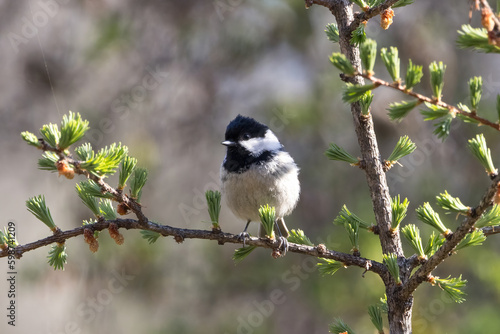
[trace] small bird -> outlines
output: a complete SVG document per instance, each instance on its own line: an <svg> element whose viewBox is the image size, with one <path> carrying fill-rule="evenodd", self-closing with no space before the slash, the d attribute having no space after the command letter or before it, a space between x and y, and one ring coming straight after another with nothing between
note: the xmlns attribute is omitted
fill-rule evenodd
<svg viewBox="0 0 500 334"><path fill-rule="evenodd" d="M283 146L273 132L265 125L249 117L239 115L226 126L225 139L221 144L227 146L227 152L222 164L220 172L223 193L228 206L237 217L247 221L244 231L239 236L244 239L249 236L246 231L251 221L260 222L259 213L260 206L268 204L276 209L276 217L277 235L281 238L284 254L287 249L286 239L289 233L283 218L291 213L297 204L300 193L300 184L298 179L299 169L290 155L284 150ZM265 236L264 228L259 226L259 236Z"/></svg>

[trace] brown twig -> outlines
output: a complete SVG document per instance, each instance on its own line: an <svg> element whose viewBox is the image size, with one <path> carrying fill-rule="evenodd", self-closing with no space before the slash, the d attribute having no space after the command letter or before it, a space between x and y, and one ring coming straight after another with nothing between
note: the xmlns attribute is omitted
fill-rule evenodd
<svg viewBox="0 0 500 334"><path fill-rule="evenodd" d="M491 17L495 23L495 24L497 27L497 29L500 29L500 19L496 16L494 11L492 9L487 0L480 0L481 5L484 9L485 8L492 14Z"/></svg>
<svg viewBox="0 0 500 334"><path fill-rule="evenodd" d="M102 193L110 193L116 201L124 204L134 212L138 220L129 219L99 220L95 223L64 231L59 230L52 235L40 240L13 248L0 251L0 257L5 257L12 254L19 258L26 252L54 243L63 243L68 239L81 235L85 235L85 230L98 231L112 228L117 232L119 228L147 230L159 233L164 236L173 236L176 241L180 243L185 239L202 239L217 240L220 245L227 243L244 243L239 236L215 230L209 231L177 228L165 225L160 225L149 221L142 211L141 205L134 199L126 195L120 190L113 188L101 178L81 168L81 161L74 159L63 151L48 144L40 138L41 150L55 152L60 158L58 162L65 162L71 164L75 173L92 180L100 186ZM289 243L288 251L316 257L336 260L341 262L345 265L353 265L377 273L385 283L389 278L388 271L383 264L353 255L326 249L325 245L320 245L313 247L293 243ZM244 242L249 245L266 248L277 249L281 246L281 241L261 238L251 238Z"/></svg>
<svg viewBox="0 0 500 334"><path fill-rule="evenodd" d="M354 18L352 22L347 26L351 32L358 28L361 23L367 21L372 18L380 14L389 8L393 5L400 0L388 0L383 3L377 6L370 8L363 9L363 12L357 12L354 14ZM343 1L335 0L305 0L306 9L315 4L318 5L323 6L331 10L337 3ZM352 6L353 4L348 1L343 5Z"/></svg>
<svg viewBox="0 0 500 334"><path fill-rule="evenodd" d="M399 232L391 233L391 200L385 172L379 150L372 117L363 115L359 102L351 104L351 113L353 117L355 130L363 161L365 166L364 171L369 189L378 230L381 247L384 254L396 254L400 268L400 279L406 283L411 271L404 255ZM411 295L403 299L397 292L400 288L391 278L384 281L387 298L389 327L391 333L411 333L411 311L414 299ZM351 63L356 71L361 72L361 60L358 48L350 43L354 15L352 9L352 3L347 0L337 0L330 9L337 22L339 33L339 42L341 51ZM357 75L348 80L354 84L362 85L364 81L363 77Z"/></svg>
<svg viewBox="0 0 500 334"><path fill-rule="evenodd" d="M442 262L446 259L449 255L471 230L474 224L481 216L487 208L493 205L493 200L498 190L498 185L500 181L500 176L497 175L493 180L491 185L483 197L479 205L472 210L472 214L466 217L460 226L456 230L436 252L420 267L402 287L401 292L403 298L411 295L422 282L426 281L431 272Z"/></svg>
<svg viewBox="0 0 500 334"><path fill-rule="evenodd" d="M399 233L391 233L391 204L388 186L383 164L381 160L374 128L372 116L367 117L362 114L359 103L355 103L351 105L351 111L354 121L355 128L364 166L364 170L371 195L375 217L379 231L379 236L381 243L383 254L394 253L400 257L404 257ZM354 19L351 2L344 0L342 1L337 1L331 9L336 18L339 29L339 42L341 51L347 58L358 72L361 72L361 61L358 48L354 46L350 43L350 33L346 27L350 26ZM350 78L350 81L355 84L364 84L363 76L357 75Z"/></svg>
<svg viewBox="0 0 500 334"><path fill-rule="evenodd" d="M383 12L389 8L393 5L400 0L388 0L378 6L370 8L360 13L355 13L354 17L354 21L350 24L350 28L352 31L359 27L359 25L363 22L375 17Z"/></svg>
<svg viewBox="0 0 500 334"><path fill-rule="evenodd" d="M496 190L496 185L489 190L487 195L476 209L474 216L469 217L441 248L412 275L412 271L420 262L412 258L408 259L404 257L399 233L391 233L391 209L389 192L383 164L381 160L373 127L373 121L371 116L366 117L362 115L359 103L352 103L351 108L356 132L365 167L364 169L370 190L373 206L383 253L395 253L398 257L398 262L400 269L401 286L395 285L392 280L384 281L386 287L389 325L391 333L411 333L411 313L413 302L413 292L426 278L438 264L442 262L463 238L469 233L472 226L485 209L489 206ZM365 84L363 79L369 79L377 85L382 85L399 90L424 102L428 102L449 110L455 114L462 114L478 121L482 124L500 130L500 126L473 114L459 109L436 99L432 99L405 89L400 83L392 84L376 78L361 75L361 63L359 53L359 49L350 43L352 31L363 22L388 8L397 1L389 0L372 10L368 9L363 13L354 15L352 11L352 3L346 0L328 1L307 0L306 4L319 4L328 8L336 18L339 32L339 42L341 51L347 58L358 73L351 77L347 78L350 83L361 85Z"/></svg>
<svg viewBox="0 0 500 334"><path fill-rule="evenodd" d="M491 226L487 227L481 228L482 231L485 236L491 236L489 235L499 234L500 232L500 227L498 226Z"/></svg>
<svg viewBox="0 0 500 334"><path fill-rule="evenodd" d="M160 225L150 221L143 224L133 219L116 219L112 220L101 221L83 226L70 230L62 231L58 233L28 244L18 246L9 250L7 249L0 251L0 258L13 254L19 258L25 253L53 243L62 243L71 238L83 235L85 229L90 229L93 231L101 231L107 229L113 224L118 228L145 230L156 232L164 236L173 236L176 241L181 242L185 239L197 239L216 240L221 245L227 243L242 244L243 242L237 235L215 231L177 228L165 225ZM349 254L326 249L325 245L313 246L309 246L292 243L289 243L289 247L288 251L305 255L321 258L331 259L342 262L345 266L356 266L377 273L383 280L387 280L389 277L387 270L384 265L378 262ZM263 238L251 237L246 239L245 244L270 249L277 249L280 245L280 241Z"/></svg>
<svg viewBox="0 0 500 334"><path fill-rule="evenodd" d="M66 162L72 165L74 173L85 176L87 178L92 180L101 187L102 193L109 193L113 195L113 199L119 203L123 203L127 207L136 215L140 223L148 223L148 218L143 214L141 205L133 198L129 197L120 190L115 189L108 184L101 178L81 168L82 161L77 160L72 158L71 155L67 155L63 150L51 146L42 139L38 139L41 145L40 149L44 151L48 151L56 153L59 157L59 162Z"/></svg>
<svg viewBox="0 0 500 334"><path fill-rule="evenodd" d="M308 8L312 6L314 4L326 7L330 9L333 5L335 1L336 0L305 0L305 4L306 8Z"/></svg>
<svg viewBox="0 0 500 334"><path fill-rule="evenodd" d="M375 85L388 87L399 91L409 96L416 98L420 101L429 103L448 110L455 115L460 114L477 121L482 125L488 126L500 132L500 123L494 123L486 119L479 116L474 112L468 112L452 105L446 103L437 99L428 97L424 95L405 89L405 86L398 82L391 83L381 79L375 77L371 75L363 74L359 74L368 80L372 81Z"/></svg>

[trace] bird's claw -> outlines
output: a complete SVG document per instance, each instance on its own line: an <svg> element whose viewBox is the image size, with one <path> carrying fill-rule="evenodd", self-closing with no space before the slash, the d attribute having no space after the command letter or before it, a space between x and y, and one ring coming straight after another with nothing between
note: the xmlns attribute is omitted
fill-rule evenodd
<svg viewBox="0 0 500 334"><path fill-rule="evenodd" d="M281 236L280 235L277 239L279 242L279 244L276 250L278 251L281 257L285 256L289 248L288 241L285 237Z"/></svg>
<svg viewBox="0 0 500 334"><path fill-rule="evenodd" d="M242 239L243 243L243 247L247 246L246 245L245 242L247 238L251 238L250 237L249 233L248 233L245 231L238 234L237 239L241 241Z"/></svg>

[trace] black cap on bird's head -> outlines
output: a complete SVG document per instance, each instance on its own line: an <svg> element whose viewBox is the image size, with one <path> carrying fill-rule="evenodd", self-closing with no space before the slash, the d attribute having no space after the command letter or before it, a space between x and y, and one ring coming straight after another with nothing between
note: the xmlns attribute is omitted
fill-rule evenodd
<svg viewBox="0 0 500 334"><path fill-rule="evenodd" d="M229 147L236 145L237 142L250 139L250 138L265 137L266 133L269 129L266 125L258 122L255 119L239 115L229 123L226 129L225 136L225 140L222 144Z"/></svg>
<svg viewBox="0 0 500 334"><path fill-rule="evenodd" d="M230 122L226 129L225 139L221 144L227 146L227 154L224 164L226 168L232 171L241 171L247 168L253 163L261 163L268 160L273 157L276 152L281 151L283 147L272 131L265 125L249 117L238 115L235 119Z"/></svg>

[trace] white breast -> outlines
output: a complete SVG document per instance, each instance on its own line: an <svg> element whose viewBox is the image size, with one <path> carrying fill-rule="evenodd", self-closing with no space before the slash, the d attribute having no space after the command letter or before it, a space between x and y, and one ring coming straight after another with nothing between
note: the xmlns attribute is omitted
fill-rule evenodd
<svg viewBox="0 0 500 334"><path fill-rule="evenodd" d="M279 152L270 163L253 166L243 173L227 173L221 167L222 190L228 206L236 216L244 220L259 221L258 210L261 205L268 204L276 208L277 217L283 217L291 213L295 206L298 200L300 192L300 186L298 178L298 169L290 156L287 152Z"/></svg>

